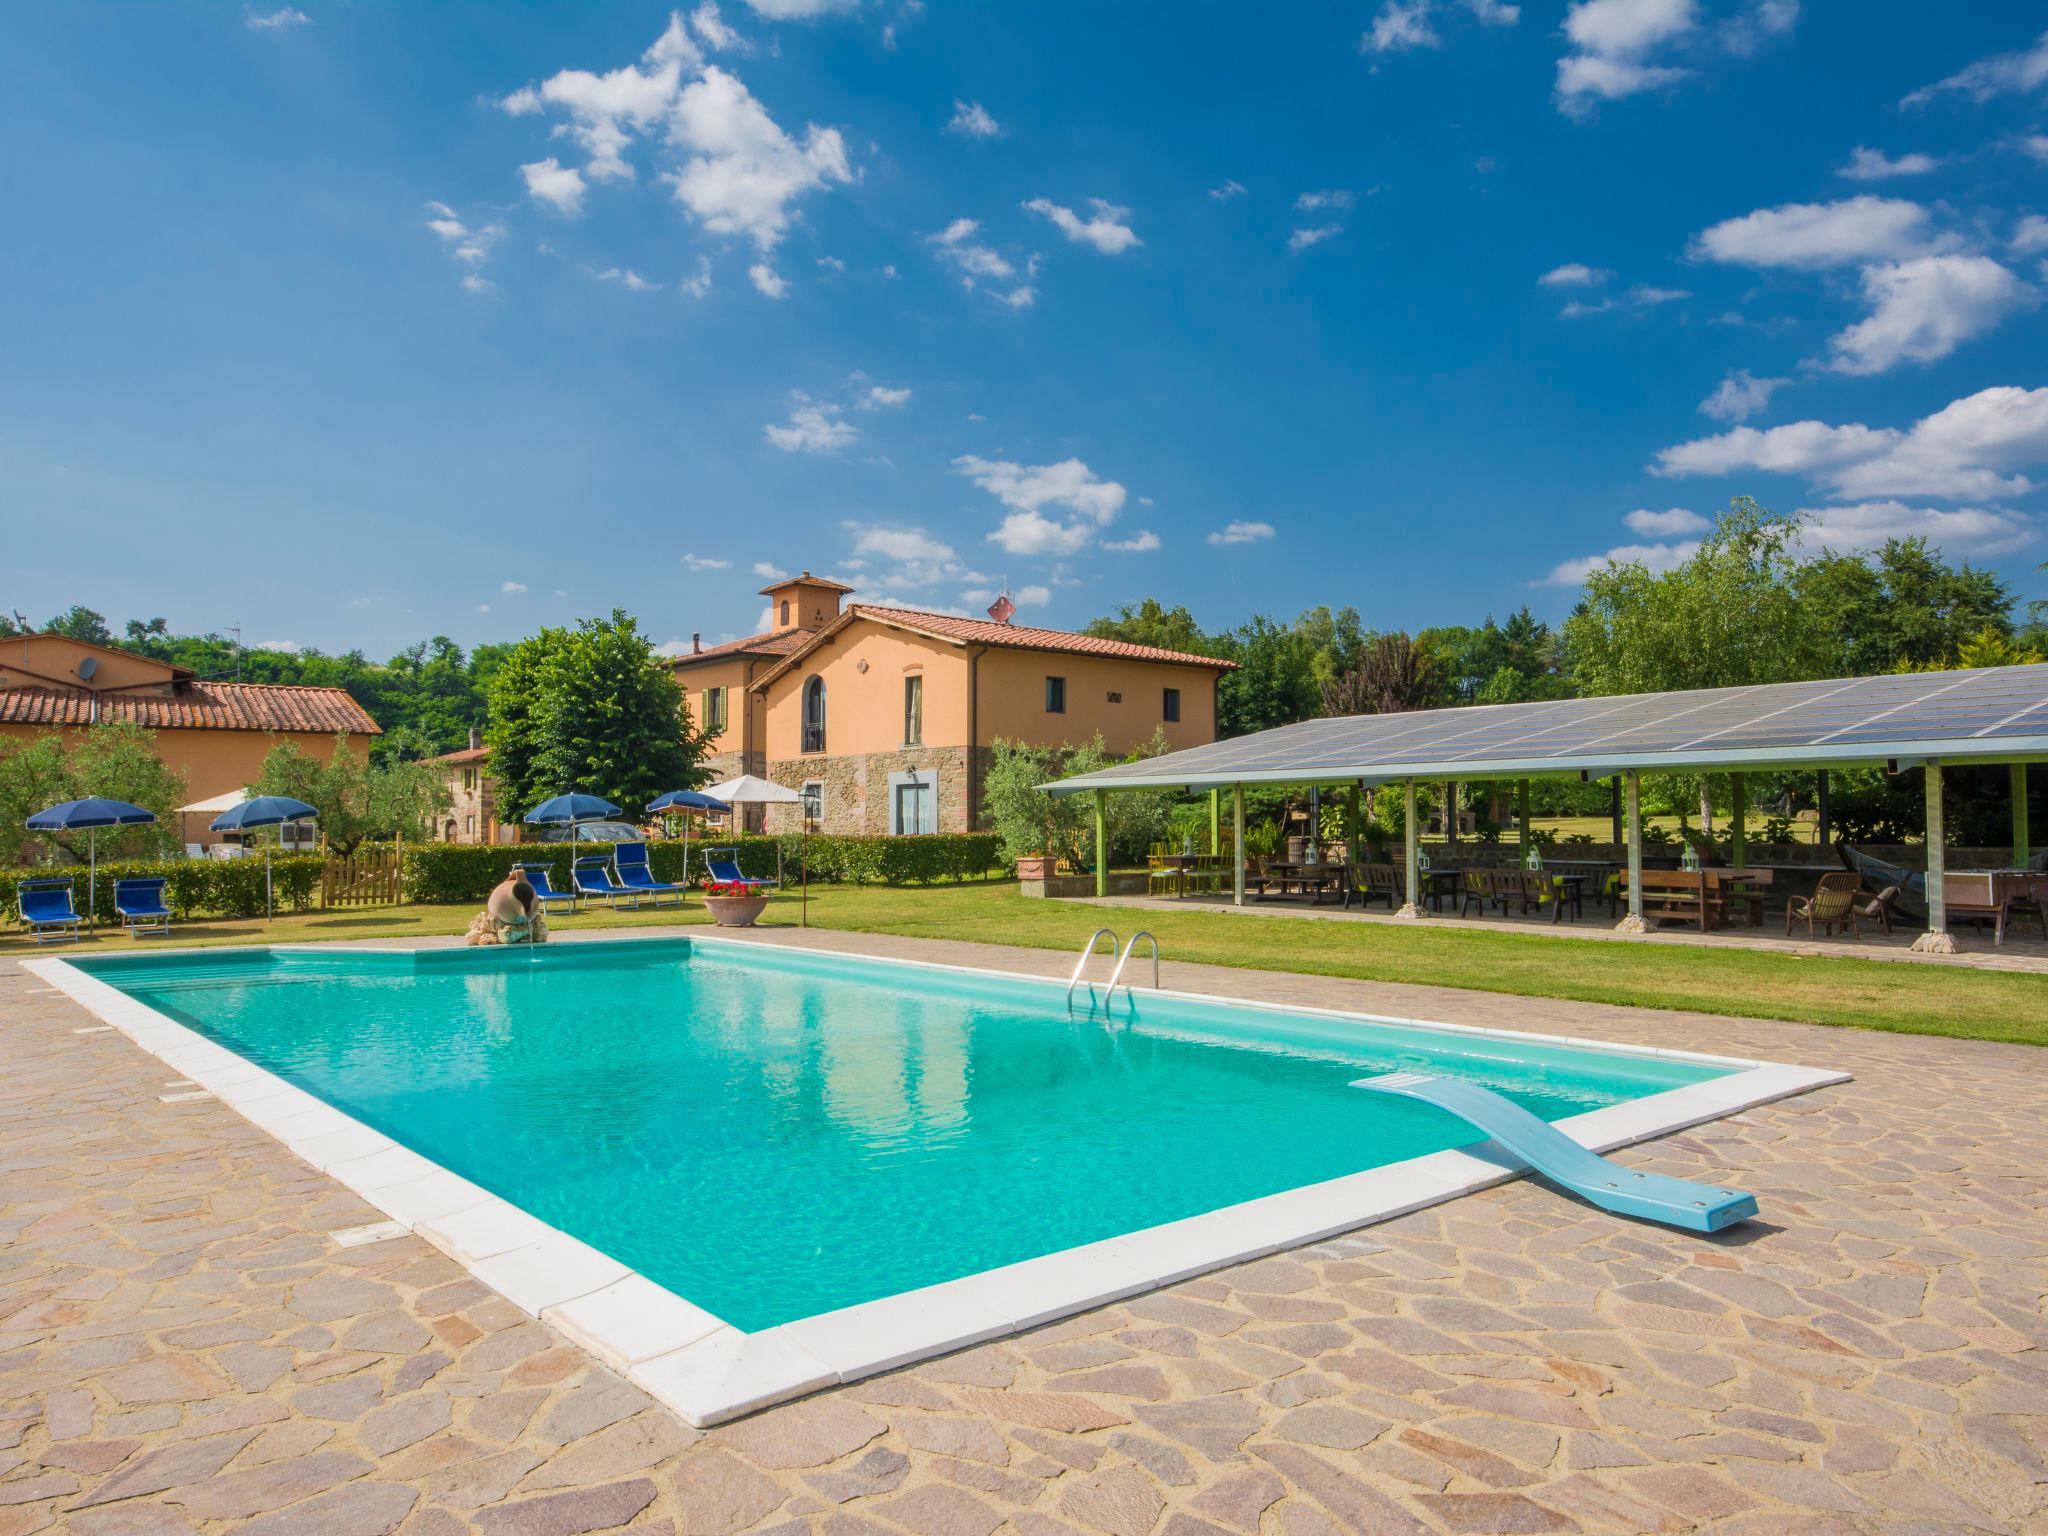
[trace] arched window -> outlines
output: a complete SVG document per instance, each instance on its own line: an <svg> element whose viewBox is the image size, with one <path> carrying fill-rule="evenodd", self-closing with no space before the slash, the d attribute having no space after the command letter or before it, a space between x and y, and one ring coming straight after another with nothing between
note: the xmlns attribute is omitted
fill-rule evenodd
<svg viewBox="0 0 2048 1536"><path fill-rule="evenodd" d="M780 616L779 621L782 626L789 626L791 619L791 602L787 599L783 599L780 605Z"/></svg>
<svg viewBox="0 0 2048 1536"><path fill-rule="evenodd" d="M822 678L814 676L805 682L802 698L802 752L817 753L825 751L826 711L826 691Z"/></svg>

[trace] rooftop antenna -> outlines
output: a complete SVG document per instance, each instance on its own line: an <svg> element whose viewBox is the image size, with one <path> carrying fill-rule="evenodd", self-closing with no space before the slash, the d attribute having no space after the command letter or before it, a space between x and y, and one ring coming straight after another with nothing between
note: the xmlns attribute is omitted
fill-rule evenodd
<svg viewBox="0 0 2048 1536"><path fill-rule="evenodd" d="M999 624L1008 624L1016 611L1016 606L1009 593L1006 576L1001 591L993 603L986 610L993 621Z"/></svg>
<svg viewBox="0 0 2048 1536"><path fill-rule="evenodd" d="M238 624L229 626L229 633L234 636L234 650L237 682L242 681L242 646L241 641L242 627Z"/></svg>
<svg viewBox="0 0 2048 1536"><path fill-rule="evenodd" d="M22 637L23 660L24 667L28 664L29 656L28 636L30 632L27 617L19 610L13 610L13 617L18 632Z"/></svg>

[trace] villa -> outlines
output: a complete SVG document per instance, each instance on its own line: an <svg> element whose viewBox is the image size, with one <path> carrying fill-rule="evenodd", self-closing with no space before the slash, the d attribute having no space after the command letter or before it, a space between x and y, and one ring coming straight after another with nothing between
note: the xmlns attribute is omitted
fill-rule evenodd
<svg viewBox="0 0 2048 1536"><path fill-rule="evenodd" d="M714 737L708 767L714 779L752 772L802 791L812 827L827 832L874 835L967 831L977 823L980 778L997 739L1050 748L1100 739L1113 755L1137 751L1162 732L1170 750L1199 746L1216 739L1216 684L1232 662L1077 633L1013 624L1003 602L982 619L845 600L855 589L806 571L764 587L770 628L753 636L691 651L672 660L694 716Z"/></svg>
<svg viewBox="0 0 2048 1536"><path fill-rule="evenodd" d="M339 735L352 751L363 752L382 729L353 697L340 688L278 685L202 679L192 671L127 650L48 632L10 637L0 644L0 740L23 741L55 728L70 734L98 722L127 721L156 733L157 755L184 778L189 799L198 803L239 790L255 780L264 757L279 741L291 741L323 761L333 754ZM182 841L205 843L219 840L205 829L206 816L185 817Z"/></svg>

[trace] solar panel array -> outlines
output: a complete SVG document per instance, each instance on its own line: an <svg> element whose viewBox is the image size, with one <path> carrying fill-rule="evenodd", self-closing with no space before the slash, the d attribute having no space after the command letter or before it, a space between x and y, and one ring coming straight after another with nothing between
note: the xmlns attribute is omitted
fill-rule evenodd
<svg viewBox="0 0 2048 1536"><path fill-rule="evenodd" d="M1286 726L1064 780L1059 789L1394 779L1408 776L1486 778L1589 770L1607 774L1636 767L1715 768L1807 763L1821 766L1935 755L1946 761L2002 760L2048 753L2048 664L1328 718Z"/></svg>

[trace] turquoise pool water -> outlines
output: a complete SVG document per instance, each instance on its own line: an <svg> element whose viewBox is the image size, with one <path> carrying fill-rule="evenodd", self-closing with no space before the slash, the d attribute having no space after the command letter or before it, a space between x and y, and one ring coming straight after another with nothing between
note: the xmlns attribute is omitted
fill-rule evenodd
<svg viewBox="0 0 2048 1536"><path fill-rule="evenodd" d="M1131 1019L1069 1018L1060 985L740 945L664 940L412 953L265 951L147 955L80 962L91 973L744 1329L760 1328L1479 1139L1440 1110L1346 1087L1364 1073L1419 1067L1484 1083L1550 1119L1722 1075L1697 1064L1137 995Z"/></svg>

